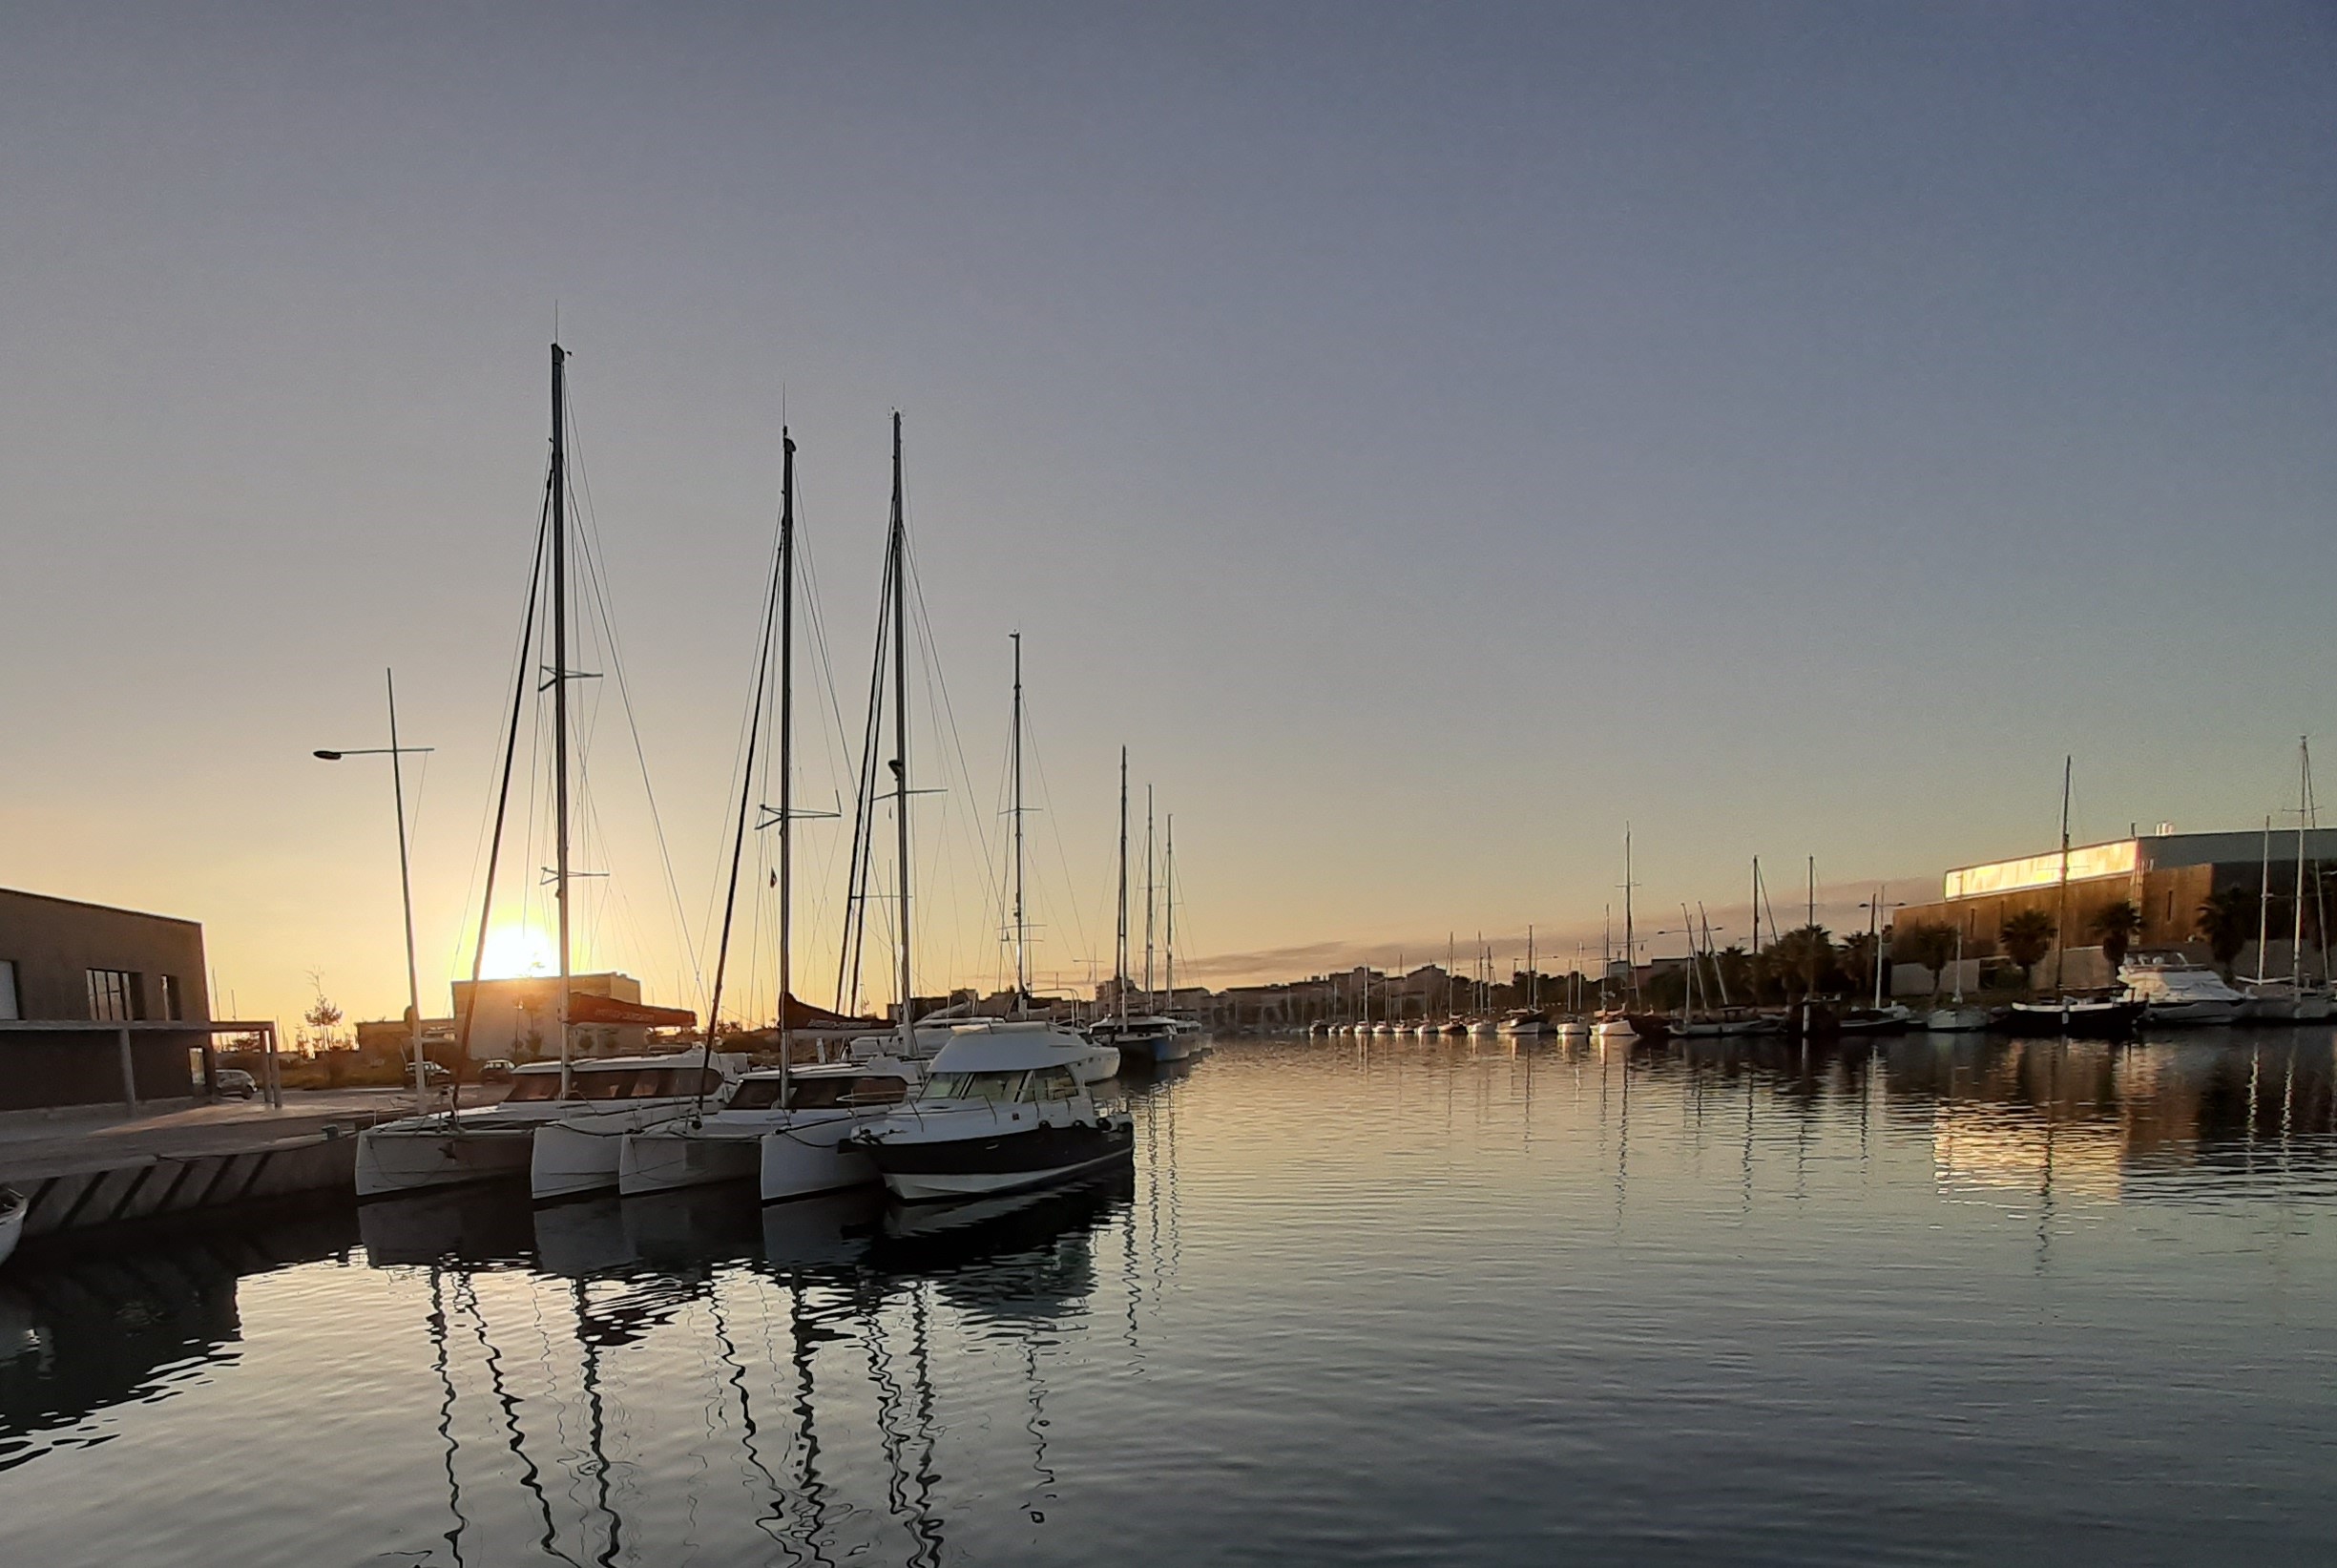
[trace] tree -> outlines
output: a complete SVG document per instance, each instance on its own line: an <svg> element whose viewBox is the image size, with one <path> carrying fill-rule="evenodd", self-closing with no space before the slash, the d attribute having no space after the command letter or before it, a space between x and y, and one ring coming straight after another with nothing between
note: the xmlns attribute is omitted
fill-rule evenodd
<svg viewBox="0 0 2337 1568"><path fill-rule="evenodd" d="M1823 926L1811 925L1784 932L1763 954L1790 996L1790 981L1798 979L1805 993L1815 993L1820 980L1835 961L1836 952L1829 933Z"/></svg>
<svg viewBox="0 0 2337 1568"><path fill-rule="evenodd" d="M2143 914L2132 900L2118 900L2104 907L2094 914L2091 924L2093 932L2100 942L2103 955L2113 976L2117 974L2134 940L2143 930Z"/></svg>
<svg viewBox="0 0 2337 1568"><path fill-rule="evenodd" d="M1936 1001L1941 987L1943 971L1954 959L1958 935L1952 927L1920 923L1909 926L1895 935L1893 942L1894 955L1904 954L1907 959L1927 969L1931 976L1932 998Z"/></svg>
<svg viewBox="0 0 2337 1568"><path fill-rule="evenodd" d="M1840 946L1839 962L1849 993L1854 996L1866 991L1873 982L1879 945L1872 933L1854 932L1845 938Z"/></svg>
<svg viewBox="0 0 2337 1568"><path fill-rule="evenodd" d="M1998 934L2004 952L2022 971L2024 990L2034 991L2034 968L2051 949L2058 933L2055 918L2041 909L2028 909L2016 913L2002 923Z"/></svg>
<svg viewBox="0 0 2337 1568"><path fill-rule="evenodd" d="M2215 963L2229 978L2233 962L2251 938L2258 912L2256 895L2248 889L2233 887L2212 893L2199 908L2195 921L2195 933L2208 943Z"/></svg>
<svg viewBox="0 0 2337 1568"><path fill-rule="evenodd" d="M1728 996L1737 1003L1749 1004L1756 1000L1756 976L1754 960L1741 945L1732 945L1719 951L1715 956L1719 978Z"/></svg>
<svg viewBox="0 0 2337 1568"><path fill-rule="evenodd" d="M339 1043L337 1031L344 1016L343 1011L330 1001L322 991L321 972L311 972L310 976L315 993L315 1000L303 1014L303 1020L313 1033L308 1041L314 1051L333 1050Z"/></svg>

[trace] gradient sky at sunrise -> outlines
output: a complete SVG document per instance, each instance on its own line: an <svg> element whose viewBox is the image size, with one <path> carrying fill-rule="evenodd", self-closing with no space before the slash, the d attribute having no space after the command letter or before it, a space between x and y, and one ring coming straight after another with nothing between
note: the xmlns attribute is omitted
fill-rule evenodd
<svg viewBox="0 0 2337 1568"><path fill-rule="evenodd" d="M1442 951L1446 932L1595 942L1631 823L1648 927L1695 898L1740 933L1746 859L1763 853L1784 907L1814 852L1837 923L1875 879L1909 897L1949 866L2048 847L2073 752L2078 835L2247 826L2292 801L2295 738L2333 731L2330 547L2337 484L2337 17L2316 6L1375 6L9 7L0 35L0 884L198 917L240 1013L291 1018L317 974L354 1016L404 1005L386 776L310 750L379 742L381 669L396 666L408 740L432 745L415 843L426 1009L438 1010L461 945L544 456L547 345L557 307L635 706L688 921L706 923L774 510L779 421L793 425L844 727L858 732L882 540L887 412L905 410L919 576L969 774L934 807L919 989L996 977L974 826L996 847L1010 628L1021 628L1044 764L1042 978L1108 958L1116 747L1177 815L1188 972L1216 981ZM607 710L594 753L613 914L589 956L636 972L662 1000L689 990L624 731ZM831 847L811 848L811 970L833 949ZM832 791L834 763L806 717L806 788Z"/></svg>

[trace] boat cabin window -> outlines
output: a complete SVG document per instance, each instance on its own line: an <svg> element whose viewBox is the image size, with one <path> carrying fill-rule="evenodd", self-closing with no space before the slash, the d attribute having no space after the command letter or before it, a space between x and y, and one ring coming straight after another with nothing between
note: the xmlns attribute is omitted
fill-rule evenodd
<svg viewBox="0 0 2337 1568"><path fill-rule="evenodd" d="M1028 1072L1022 1070L935 1074L926 1083L920 1098L937 1100L959 1099L979 1099L998 1103L1012 1102L1019 1098Z"/></svg>
<svg viewBox="0 0 2337 1568"><path fill-rule="evenodd" d="M747 1077L739 1083L727 1103L727 1108L737 1110L754 1110L773 1108L779 1105L782 1084L779 1077Z"/></svg>
<svg viewBox="0 0 2337 1568"><path fill-rule="evenodd" d="M1033 1071L1023 1098L1030 1100L1041 1101L1069 1099L1076 1097L1077 1085L1072 1071L1066 1067L1051 1067Z"/></svg>
<svg viewBox="0 0 2337 1568"><path fill-rule="evenodd" d="M550 1101L558 1098L560 1080L557 1072L514 1073L511 1089L505 1099L505 1103L528 1101Z"/></svg>

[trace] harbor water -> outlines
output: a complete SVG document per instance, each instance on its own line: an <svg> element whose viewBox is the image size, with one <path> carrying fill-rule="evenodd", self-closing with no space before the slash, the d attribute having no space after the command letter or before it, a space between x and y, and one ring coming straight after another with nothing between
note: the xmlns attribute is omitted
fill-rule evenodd
<svg viewBox="0 0 2337 1568"><path fill-rule="evenodd" d="M0 1536L10 1562L140 1564L1386 1563L2327 1563L2337 1517L2337 1120L2327 1029L2181 1035L2135 1047L1913 1036L1821 1049L1778 1042L1620 1048L1509 1040L1227 1042L1170 1078L1129 1087L1139 1138L1134 1173L1101 1185L969 1210L896 1211L864 1196L765 1208L733 1190L536 1207L490 1190L289 1218L100 1250L28 1252L0 1271Z"/></svg>

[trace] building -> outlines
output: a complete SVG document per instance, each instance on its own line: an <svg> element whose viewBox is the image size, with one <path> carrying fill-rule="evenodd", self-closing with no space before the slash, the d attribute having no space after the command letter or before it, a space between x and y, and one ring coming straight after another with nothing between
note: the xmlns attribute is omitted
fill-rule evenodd
<svg viewBox="0 0 2337 1568"><path fill-rule="evenodd" d="M2111 983L2094 924L2105 907L2131 900L2143 923L2132 948L2181 951L2204 962L2210 950L2197 932L2200 909L2212 896L2237 890L2258 907L2268 940L2262 955L2251 939L2243 950L2234 969L2253 973L2261 955L2266 973L2287 974L2298 874L2299 835L2293 827L2285 832L2158 833L2073 847L2067 852L2065 979L2073 987ZM1963 931L1967 955L1965 984L1975 984L1978 962L1998 953L2004 922L2025 910L2039 910L2060 925L2064 891L2060 849L1951 870L1945 873L1941 899L1898 909L1894 929L1900 932L1926 924ZM2304 835L2306 946L2305 971L2318 975L2323 868L2337 869L2337 828L2313 830ZM1930 972L1900 964L1893 989L1903 994L1930 989ZM2049 977L2057 960L2050 952L2036 972ZM2337 909L2337 889L2329 889L2327 900Z"/></svg>
<svg viewBox="0 0 2337 1568"><path fill-rule="evenodd" d="M476 1007L476 1016L470 1019L467 1054L469 1060L530 1060L556 1054L560 981L557 976L528 976L452 983L455 1037L461 1038L466 1016ZM646 1050L649 1022L591 1022L572 1001L573 1047L577 1054L593 1056L633 1056ZM571 997L599 997L634 1009L641 1008L641 987L633 977L615 972L571 976L569 983Z"/></svg>
<svg viewBox="0 0 2337 1568"><path fill-rule="evenodd" d="M73 1029L0 1029L0 1111L187 1098L197 1091L190 1055L209 1047L208 1031L153 1028L177 1021L207 1024L211 1018L201 926L191 921L16 890L0 889L0 1022L72 1024ZM92 1029L94 1023L136 1028Z"/></svg>

